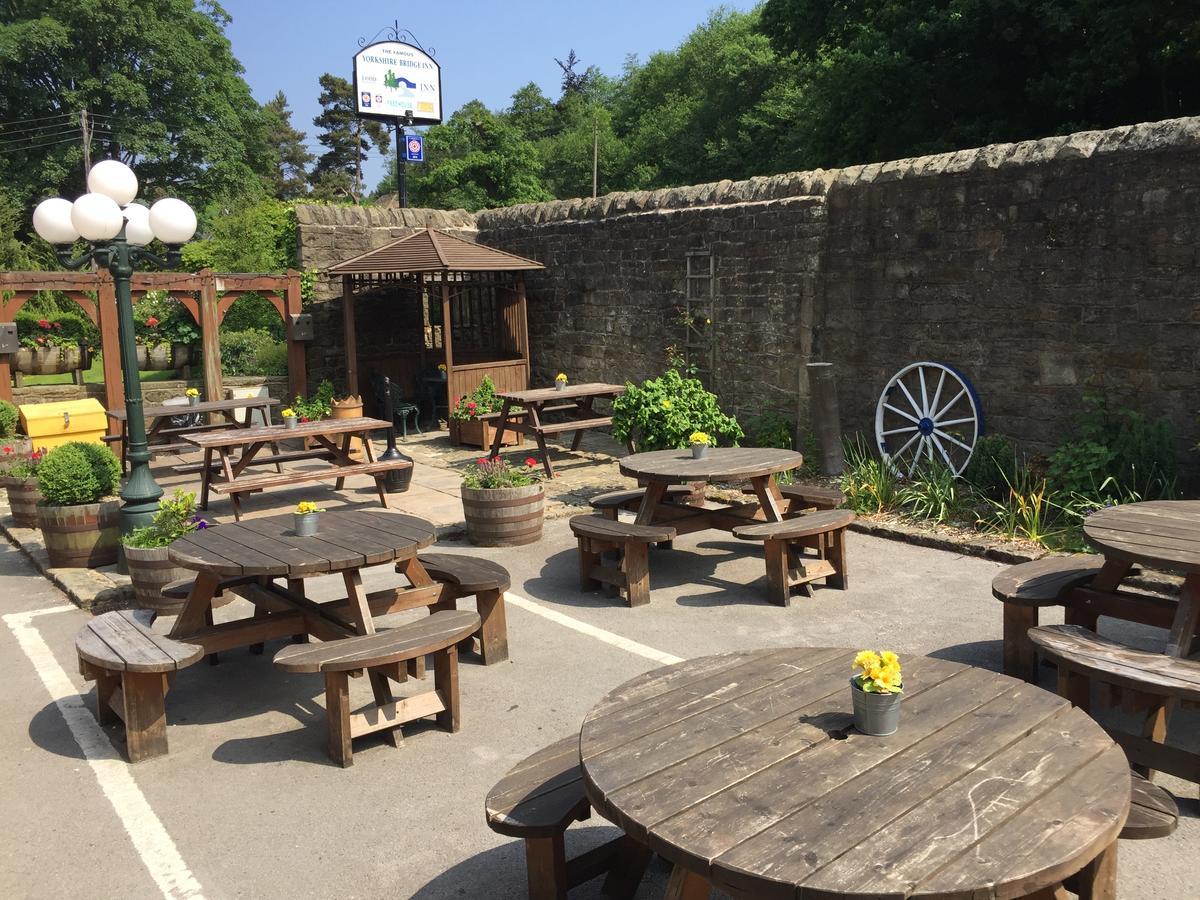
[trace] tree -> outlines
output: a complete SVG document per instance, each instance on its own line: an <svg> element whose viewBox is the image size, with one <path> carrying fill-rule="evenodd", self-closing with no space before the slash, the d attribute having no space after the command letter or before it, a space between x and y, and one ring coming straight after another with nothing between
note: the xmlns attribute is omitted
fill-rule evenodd
<svg viewBox="0 0 1200 900"><path fill-rule="evenodd" d="M253 99L224 31L230 18L213 0L130 0L29 0L0 4L0 122L19 123L0 134L0 178L19 207L26 210L40 197L56 194L72 197L84 191L83 152L78 124L80 110L87 110L97 126L91 148L92 158L116 157L133 166L143 184L142 196L152 198L161 193L176 193L200 208L244 195L261 195L268 162L260 109Z"/></svg>
<svg viewBox="0 0 1200 900"><path fill-rule="evenodd" d="M307 149L304 143L306 134L294 128L291 123L291 112L284 92L280 91L263 108L265 139L271 151L272 166L269 177L272 193L276 199L285 200L304 196L308 189L307 166L313 162L314 156Z"/></svg>
<svg viewBox="0 0 1200 900"><path fill-rule="evenodd" d="M326 199L349 197L357 202L362 195L362 164L368 157L368 149L372 143L382 153L387 153L390 141L386 128L377 121L357 117L353 86L345 79L327 73L320 76L319 82L322 89L319 99L323 111L314 120L314 124L322 130L317 140L328 149L318 160L310 176L314 195Z"/></svg>

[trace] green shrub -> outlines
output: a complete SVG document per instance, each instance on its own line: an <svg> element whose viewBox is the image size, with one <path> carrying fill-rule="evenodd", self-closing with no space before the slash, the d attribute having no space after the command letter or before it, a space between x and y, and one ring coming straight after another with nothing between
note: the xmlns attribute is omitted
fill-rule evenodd
<svg viewBox="0 0 1200 900"><path fill-rule="evenodd" d="M962 474L962 478L983 497L995 500L1003 499L1008 493L1010 485L1014 482L1021 464L1017 451L1008 437L996 434L978 438L970 459Z"/></svg>
<svg viewBox="0 0 1200 900"><path fill-rule="evenodd" d="M285 326L277 309L264 297L255 293L247 293L236 300L229 308L223 320L223 326L231 331L265 331L276 341L283 341L285 337Z"/></svg>
<svg viewBox="0 0 1200 900"><path fill-rule="evenodd" d="M327 418L331 415L331 406L334 394L334 388L331 380L325 379L318 384L316 392L307 400L297 394L292 404L292 408L301 420L316 421Z"/></svg>
<svg viewBox="0 0 1200 900"><path fill-rule="evenodd" d="M988 512L978 520L984 527L1011 538L1023 538L1048 547L1058 546L1069 530L1061 525L1061 507L1056 503L1057 495L1044 478L1040 478L1027 466L1019 466L1015 476L1008 484L1008 492L1002 500L987 499Z"/></svg>
<svg viewBox="0 0 1200 900"><path fill-rule="evenodd" d="M480 385L474 390L456 400L449 414L450 420L463 421L500 410L503 402L499 399L493 382L490 377L485 375Z"/></svg>
<svg viewBox="0 0 1200 900"><path fill-rule="evenodd" d="M171 497L161 499L159 508L150 525L138 528L123 539L127 546L138 548L151 548L168 546L176 540L186 535L208 527L207 522L196 514L196 494L176 489Z"/></svg>
<svg viewBox="0 0 1200 900"><path fill-rule="evenodd" d="M634 441L638 451L685 448L689 445L688 438L694 431L702 431L716 437L718 445L734 445L745 436L736 419L723 413L715 395L705 390L699 379L685 378L675 369L670 369L659 378L646 380L640 387L628 382L626 392L613 401L613 417L612 432L617 441Z"/></svg>
<svg viewBox="0 0 1200 900"><path fill-rule="evenodd" d="M859 513L872 514L886 512L897 507L899 483L896 471L889 463L873 455L860 435L849 439L845 443L845 468L839 484L847 499L847 506Z"/></svg>
<svg viewBox="0 0 1200 900"><path fill-rule="evenodd" d="M943 524L959 520L973 508L975 498L968 483L958 478L951 468L940 462L927 462L917 467L909 481L897 490L896 500L905 511L915 518Z"/></svg>
<svg viewBox="0 0 1200 900"><path fill-rule="evenodd" d="M16 406L5 400L0 399L0 438L8 438L16 434L17 428L19 421L19 411Z"/></svg>
<svg viewBox="0 0 1200 900"><path fill-rule="evenodd" d="M39 345L38 338L43 338L45 345L60 346L72 346L83 343L92 346L99 346L100 338L98 328L81 312L66 311L51 313L43 313L27 309L21 309L14 316L18 331L18 337L22 346L31 348Z"/></svg>
<svg viewBox="0 0 1200 900"><path fill-rule="evenodd" d="M219 337L222 373L231 376L260 375L278 375L287 373L287 360L286 345L278 343L266 330L229 331L222 330Z"/></svg>
<svg viewBox="0 0 1200 900"><path fill-rule="evenodd" d="M1086 395L1084 399L1084 409L1077 418L1076 432L1051 454L1047 480L1056 493L1079 495L1103 502L1115 495L1133 493L1148 499L1170 498L1175 492L1175 457L1173 429L1167 419L1150 420L1140 413L1124 408L1113 408L1099 395Z"/></svg>
<svg viewBox="0 0 1200 900"><path fill-rule="evenodd" d="M746 445L753 447L769 447L785 449L792 449L793 445L792 430L792 425L787 419L775 412L767 412L751 418L745 425Z"/></svg>
<svg viewBox="0 0 1200 900"><path fill-rule="evenodd" d="M49 506L68 506L94 503L114 493L120 478L120 464L111 451L103 445L85 442L68 442L51 450L38 468L39 489Z"/></svg>

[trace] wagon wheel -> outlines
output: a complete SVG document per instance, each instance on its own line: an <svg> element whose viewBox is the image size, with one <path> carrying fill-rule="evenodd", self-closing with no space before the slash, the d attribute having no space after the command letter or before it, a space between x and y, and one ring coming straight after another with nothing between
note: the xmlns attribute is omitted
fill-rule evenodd
<svg viewBox="0 0 1200 900"><path fill-rule="evenodd" d="M946 464L957 476L966 467L978 438L983 433L984 419L978 396L967 377L948 365L929 361L914 363L902 368L891 378L881 394L876 411L876 439L881 455L903 475L911 477L922 461L936 461Z"/></svg>

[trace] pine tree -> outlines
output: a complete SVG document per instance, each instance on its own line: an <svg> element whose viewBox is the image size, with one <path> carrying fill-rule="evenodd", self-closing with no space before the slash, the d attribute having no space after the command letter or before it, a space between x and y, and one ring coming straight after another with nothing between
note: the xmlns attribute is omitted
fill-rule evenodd
<svg viewBox="0 0 1200 900"><path fill-rule="evenodd" d="M319 158L310 175L314 195L320 198L350 197L356 201L362 196L362 164L368 157L368 148L372 144L382 153L386 153L391 145L387 130L380 122L358 118L355 112L353 85L345 79L326 73L319 80L322 90L319 100L323 112L314 119L314 124L321 129L318 140L327 150Z"/></svg>
<svg viewBox="0 0 1200 900"><path fill-rule="evenodd" d="M291 110L284 92L280 90L274 98L263 106L265 139L270 148L273 164L269 177L274 195L277 199L287 200L305 196L308 191L308 176L307 167L316 159L305 147L306 133L294 128L291 123Z"/></svg>

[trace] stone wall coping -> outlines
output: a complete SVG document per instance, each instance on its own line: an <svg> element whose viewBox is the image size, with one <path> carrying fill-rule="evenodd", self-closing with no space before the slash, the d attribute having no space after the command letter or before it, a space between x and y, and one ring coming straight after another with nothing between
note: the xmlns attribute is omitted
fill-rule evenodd
<svg viewBox="0 0 1200 900"><path fill-rule="evenodd" d="M835 190L860 184L1036 165L1053 161L1082 159L1116 153L1141 153L1200 148L1200 117L1187 117L1011 143L997 144L908 159L751 178L737 182L726 180L712 183L647 191L609 193L601 197L553 201L484 210L474 215L474 224L481 232L572 220L601 219L621 214L781 200L804 196L823 197Z"/></svg>

